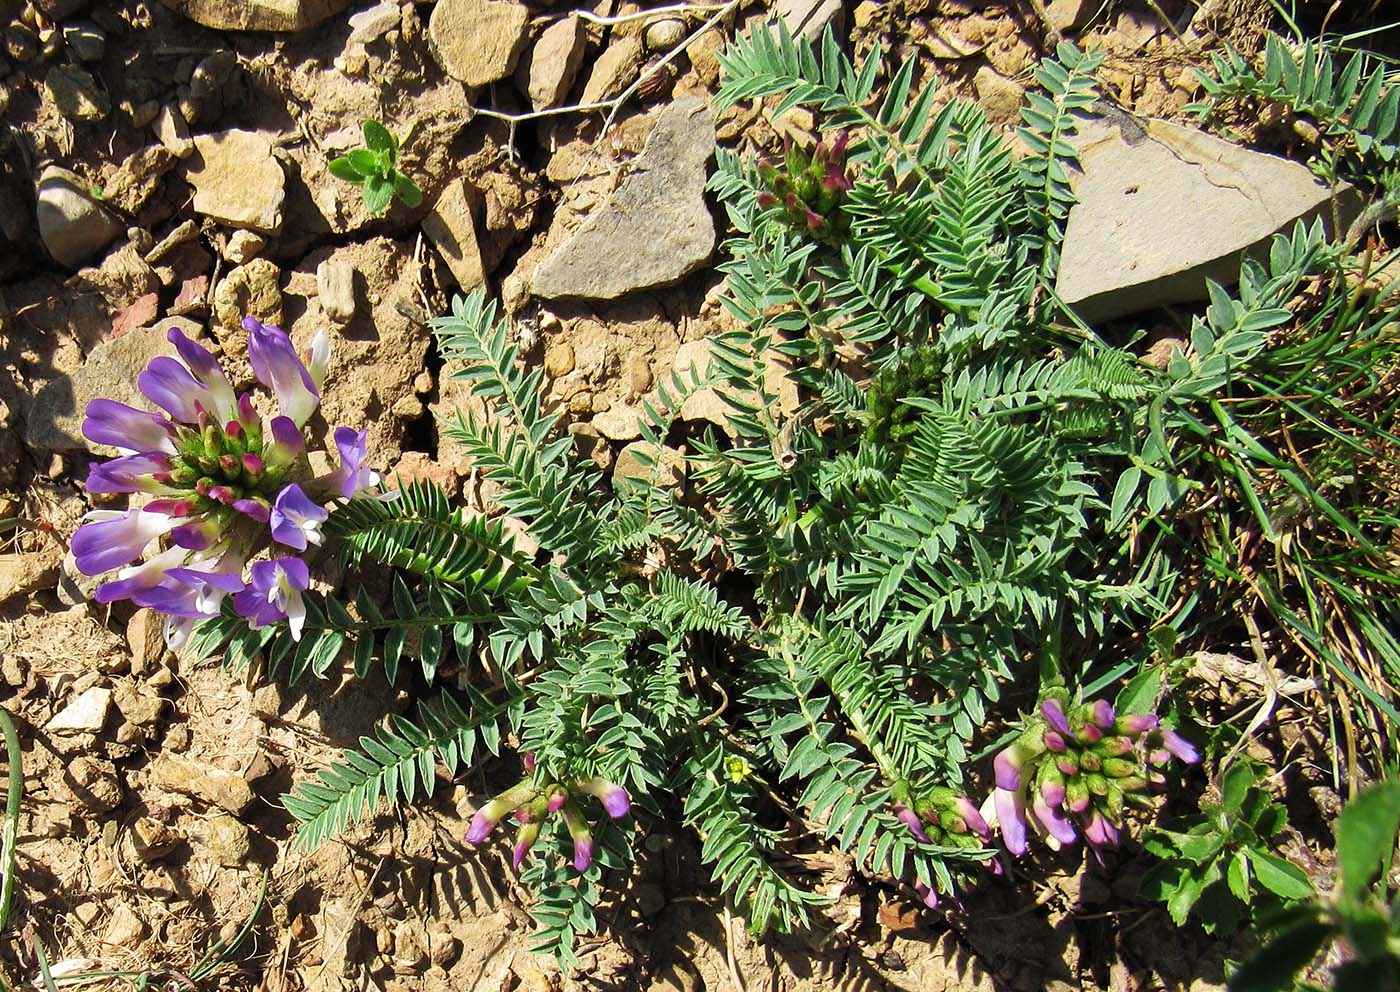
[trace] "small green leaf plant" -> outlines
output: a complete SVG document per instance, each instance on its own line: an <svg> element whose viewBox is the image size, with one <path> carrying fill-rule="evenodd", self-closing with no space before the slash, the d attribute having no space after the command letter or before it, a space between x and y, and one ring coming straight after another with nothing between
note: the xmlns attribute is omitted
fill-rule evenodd
<svg viewBox="0 0 1400 992"><path fill-rule="evenodd" d="M1355 797L1343 810L1336 828L1336 851L1340 878L1331 894L1314 896L1275 915L1268 925L1272 937L1230 978L1230 992L1281 992L1285 990L1330 988L1336 992L1390 992L1400 988L1400 922L1389 876L1400 828L1400 780L1374 784ZM1341 959L1330 971L1328 985L1319 985L1296 976L1314 960L1321 950L1334 942L1338 945L1328 959Z"/></svg>
<svg viewBox="0 0 1400 992"><path fill-rule="evenodd" d="M1260 784L1263 769L1251 762L1242 759L1230 765L1221 776L1218 801L1203 802L1199 813L1182 817L1144 834L1143 847L1163 860L1142 879L1143 894L1164 902L1175 924L1183 926L1193 911L1207 932L1229 936L1248 918L1266 916L1313 895L1314 889L1307 875L1293 863L1271 852L1287 823L1287 812Z"/></svg>
<svg viewBox="0 0 1400 992"><path fill-rule="evenodd" d="M330 173L339 179L361 186L365 207L372 215L379 216L387 210L393 197L397 196L407 207L414 208L422 202L423 192L411 178L397 168L401 141L376 120L366 120L363 124L365 146L331 160L328 166Z"/></svg>

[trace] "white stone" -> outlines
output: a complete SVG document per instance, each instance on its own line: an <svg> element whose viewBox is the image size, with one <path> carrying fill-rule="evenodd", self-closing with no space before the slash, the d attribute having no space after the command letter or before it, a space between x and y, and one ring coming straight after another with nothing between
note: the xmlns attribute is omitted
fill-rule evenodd
<svg viewBox="0 0 1400 992"><path fill-rule="evenodd" d="M112 706L112 692L108 688L93 686L80 694L49 720L45 727L48 732L87 733L99 733L105 725Z"/></svg>

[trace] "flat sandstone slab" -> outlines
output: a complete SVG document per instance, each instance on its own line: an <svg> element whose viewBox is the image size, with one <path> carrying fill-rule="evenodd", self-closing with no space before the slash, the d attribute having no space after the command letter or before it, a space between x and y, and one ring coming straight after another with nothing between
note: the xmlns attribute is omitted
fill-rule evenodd
<svg viewBox="0 0 1400 992"><path fill-rule="evenodd" d="M717 242L714 222L704 198L708 164L714 153L715 125L713 116L700 99L689 96L675 101L660 116L630 174L605 203L598 207L575 233L535 270L532 282L535 294L546 299L573 298L600 300L616 299L637 291L674 284L707 262Z"/></svg>
<svg viewBox="0 0 1400 992"><path fill-rule="evenodd" d="M1157 120L1123 117L1121 121L1102 117L1082 123L1076 139L1082 172L1071 175L1071 183L1078 201L1070 211L1056 286L1059 296L1086 321L1102 321L1159 306L1207 299L1206 278L1228 284L1236 281L1242 255L1266 245L1270 236L1323 213L1328 221L1334 192L1301 164L1238 146L1202 132ZM1345 184L1336 191L1343 225L1356 215L1358 196Z"/></svg>

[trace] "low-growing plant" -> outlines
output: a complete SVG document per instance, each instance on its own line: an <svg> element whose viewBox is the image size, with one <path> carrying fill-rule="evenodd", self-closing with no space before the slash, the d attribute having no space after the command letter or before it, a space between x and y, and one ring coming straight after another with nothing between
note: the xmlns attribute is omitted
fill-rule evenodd
<svg viewBox="0 0 1400 992"><path fill-rule="evenodd" d="M1261 57L1252 59L1230 47L1211 53L1215 76L1197 72L1206 98L1190 107L1206 119L1219 115L1226 104L1242 101L1279 108L1297 132L1314 146L1313 167L1322 175L1332 181L1344 176L1375 180L1379 168L1384 168L1393 183L1398 175L1393 168L1400 153L1400 86L1388 81L1388 66L1368 54L1356 52L1343 64L1326 44L1310 40L1294 44L1277 35L1269 34Z"/></svg>
<svg viewBox="0 0 1400 992"><path fill-rule="evenodd" d="M255 425L211 416L201 388L226 396L199 353L142 388L174 418L122 412L126 445L148 461L92 469L168 502L126 513L122 561L81 553L82 567L127 565L109 591L163 609L193 598L189 652L292 677L382 665L388 680L407 685L404 661L416 664L417 714L393 717L285 798L303 844L315 844L376 811L425 797L443 776L512 750L510 785L479 807L466 838L480 844L514 820L514 862L536 899L537 948L567 961L634 857L633 816L678 817L694 829L715 882L757 932L805 925L826 901L785 854L831 844L867 874L904 884L931 906L996 868L995 830L1014 856L1037 829L1053 844L1111 848L1174 771L1167 758L1198 759L1163 705L1156 646L1198 637L1203 562L1185 514L1227 456L1261 457L1218 412L1295 319L1289 305L1306 279L1340 274L1344 255L1315 224L1275 239L1267 264L1246 262L1238 298L1213 284L1211 305L1163 371L1062 317L1050 288L1069 204L1077 113L1094 100L1097 57L1065 45L1036 74L1044 88L1026 108L1022 161L974 104L935 105L936 79L916 86L917 60L906 61L876 98L882 53L855 67L828 34L819 49L763 29L726 51L719 106L760 98L820 115L823 147L790 150L783 170L720 150L711 188L725 203L734 233L725 246L727 330L712 337L709 370L666 374L642 404L638 470L605 480L544 400L544 370L526 366L507 319L478 290L433 323L440 351L475 398L442 422L442 435L498 486L495 500L540 549L526 551L502 522L466 511L430 482L387 488L368 470L362 435L336 435L342 467L318 479L298 446L291 462L264 454L301 445L300 432L257 424L264 460L248 464ZM254 337L280 359L256 374L298 412L320 388L321 359L286 361L291 345L264 328ZM724 435L693 436L686 455L669 448L687 398L712 390L728 406ZM972 756L995 742L1018 699L1032 711L986 770L971 772ZM321 583L333 554L354 595ZM161 534L177 545L129 566ZM980 805L970 794L988 773L997 785ZM778 390L784 378L801 392L795 407ZM1127 682L1113 707L1103 690Z"/></svg>
<svg viewBox="0 0 1400 992"><path fill-rule="evenodd" d="M1247 920L1268 918L1286 905L1313 896L1313 885L1304 871L1272 851L1287 824L1287 811L1260 783L1263 771L1250 760L1235 760L1220 777L1218 800L1204 799L1200 811L1146 831L1142 843L1147 850L1162 860L1143 878L1142 891L1147 896L1164 902L1174 922L1182 927L1193 910L1206 931L1229 935Z"/></svg>
<svg viewBox="0 0 1400 992"><path fill-rule="evenodd" d="M1392 992L1400 987L1400 917L1392 889L1391 868L1400 829L1400 783L1389 781L1371 785L1346 805L1336 824L1336 852L1340 878L1330 895L1318 895L1282 911L1266 922L1271 938L1230 978L1230 992L1285 992L1297 988L1312 990L1327 988L1337 992ZM1327 985L1298 980L1297 976L1334 942L1338 945L1335 963L1329 954Z"/></svg>
<svg viewBox="0 0 1400 992"><path fill-rule="evenodd" d="M398 168L400 140L376 120L365 120L363 124L364 146L331 160L327 167L333 176L361 187L365 207L373 215L380 215L387 210L395 195L409 208L418 207L424 195L415 182Z"/></svg>

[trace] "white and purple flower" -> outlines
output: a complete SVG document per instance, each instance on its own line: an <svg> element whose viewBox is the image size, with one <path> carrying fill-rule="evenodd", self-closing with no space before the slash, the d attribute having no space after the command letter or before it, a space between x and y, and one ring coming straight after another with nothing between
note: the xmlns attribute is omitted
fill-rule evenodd
<svg viewBox="0 0 1400 992"><path fill-rule="evenodd" d="M151 499L126 511L94 510L72 539L77 568L92 576L120 570L97 590L100 602L128 599L168 615L167 638L172 646L182 643L198 619L216 616L230 595L236 610L256 626L285 621L295 639L300 637L307 613L302 598L310 579L306 561L286 556L253 562L245 582L245 563L273 544L302 553L323 542L322 525L330 518L324 500L378 484L378 478L365 464L365 434L340 428L342 469L330 482L311 480L302 427L318 406L330 359L330 340L324 332L316 334L304 363L284 331L249 320L249 357L257 378L273 392L280 412L264 424L251 395L236 393L214 354L175 328L167 334L179 357L159 356L138 376L137 386L159 412L149 412L103 398L90 402L82 431L89 440L118 448L120 456L89 468L88 489L95 495L137 494Z"/></svg>
<svg viewBox="0 0 1400 992"><path fill-rule="evenodd" d="M309 545L320 545L322 541L321 526L329 517L329 512L310 499L298 484L293 483L286 486L278 496L270 511L271 535L276 542L299 551L305 551Z"/></svg>
<svg viewBox="0 0 1400 992"><path fill-rule="evenodd" d="M250 568L251 577L247 587L234 595L234 605L239 614L247 618L256 629L286 619L294 640L299 640L305 620L306 612L302 594L309 586L309 569L304 560L294 557L282 557L256 562Z"/></svg>

